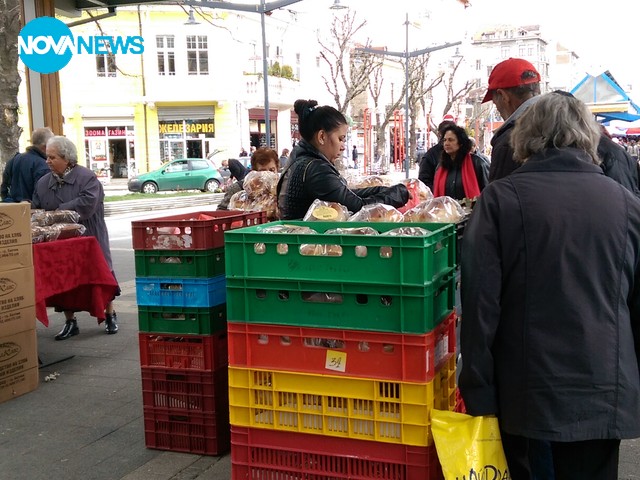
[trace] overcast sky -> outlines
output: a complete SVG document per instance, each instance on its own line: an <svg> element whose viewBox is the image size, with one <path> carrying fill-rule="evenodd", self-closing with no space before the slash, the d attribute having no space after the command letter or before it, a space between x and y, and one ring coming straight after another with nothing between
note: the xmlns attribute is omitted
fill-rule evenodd
<svg viewBox="0 0 640 480"><path fill-rule="evenodd" d="M471 7L465 9L457 0L431 0L419 2L412 0L341 0L340 3L355 9L359 18L366 18L369 30L368 35L374 43L386 43L390 50L404 51L405 39L404 17L408 12L410 21L420 22L420 28L409 27L409 51L464 39L466 32L474 32L488 25L503 24L523 25L538 24L548 39L556 40L579 55L586 72L598 75L608 68L622 85L634 84L636 95L640 95L640 70L637 45L640 41L640 0L617 0L596 3L585 0L537 0L529 1L507 0L471 0ZM317 8L326 9L334 0L303 0L294 7L301 10Z"/></svg>

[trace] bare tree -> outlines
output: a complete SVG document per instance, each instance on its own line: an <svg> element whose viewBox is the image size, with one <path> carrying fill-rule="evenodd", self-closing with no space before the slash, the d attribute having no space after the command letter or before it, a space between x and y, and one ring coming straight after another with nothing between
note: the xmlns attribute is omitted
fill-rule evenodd
<svg viewBox="0 0 640 480"><path fill-rule="evenodd" d="M341 113L345 114L354 98L366 91L369 81L369 77L374 68L381 62L376 56L360 52L354 51L354 36L366 25L366 21L358 22L356 18L356 13L350 10L343 16L334 16L331 27L329 38L325 41L318 39L321 48L320 56L327 66L329 72L328 76L323 77L327 90L333 97L337 108Z"/></svg>
<svg viewBox="0 0 640 480"><path fill-rule="evenodd" d="M18 125L18 94L21 78L18 69L18 37L21 27L20 9L20 0L0 0L0 103L1 107L0 116L0 163L2 170L8 160L19 150L19 138L23 129Z"/></svg>
<svg viewBox="0 0 640 480"><path fill-rule="evenodd" d="M469 93L474 87L474 80L466 80L459 88L455 85L455 81L456 73L463 59L463 56L458 56L452 63L451 67L443 81L447 96L447 100L443 109L443 116L450 112L452 108L466 98Z"/></svg>

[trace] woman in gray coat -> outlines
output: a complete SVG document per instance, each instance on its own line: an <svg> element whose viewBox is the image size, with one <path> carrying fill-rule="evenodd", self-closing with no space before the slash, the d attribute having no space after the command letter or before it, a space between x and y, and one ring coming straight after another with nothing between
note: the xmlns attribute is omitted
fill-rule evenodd
<svg viewBox="0 0 640 480"><path fill-rule="evenodd" d="M104 193L102 185L94 173L87 168L77 164L77 151L75 145L68 138L61 136L54 136L46 144L47 163L52 172L44 175L37 183L32 202L33 208L41 208L48 211L53 210L74 210L80 215L80 223L86 227L85 236L93 236L97 239L108 265L113 271L107 226L104 219ZM64 340L79 333L79 328L73 311L65 311L66 324L56 336L55 340ZM107 334L115 334L118 330L117 319L112 302L108 303L105 314L105 330Z"/></svg>
<svg viewBox="0 0 640 480"><path fill-rule="evenodd" d="M524 164L507 177L492 183L483 190L466 227L462 250L462 298L461 351L463 363L459 384L469 414L498 416L511 476L515 480L532 478L527 456L531 439L550 441L556 479L617 479L619 439L640 437L640 380L638 357L640 342L640 201L626 189L602 173L596 151L600 133L586 105L571 96L556 91L543 96L518 119L511 138L516 157Z"/></svg>

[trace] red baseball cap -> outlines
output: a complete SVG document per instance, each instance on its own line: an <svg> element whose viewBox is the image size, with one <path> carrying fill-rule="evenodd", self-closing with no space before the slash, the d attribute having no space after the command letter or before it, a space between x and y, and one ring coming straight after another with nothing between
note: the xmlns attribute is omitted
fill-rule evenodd
<svg viewBox="0 0 640 480"><path fill-rule="evenodd" d="M489 77L487 92L482 102L483 103L490 101L494 90L501 88L510 88L533 83L540 82L541 78L539 73L536 69L529 61L518 58L510 58L499 63L493 68ZM525 71L531 71L535 73L535 76L523 79L522 77Z"/></svg>

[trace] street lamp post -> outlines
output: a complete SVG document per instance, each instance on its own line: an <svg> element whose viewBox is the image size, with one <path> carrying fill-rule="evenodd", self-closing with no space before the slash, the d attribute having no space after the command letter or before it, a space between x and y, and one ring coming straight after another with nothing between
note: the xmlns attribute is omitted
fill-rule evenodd
<svg viewBox="0 0 640 480"><path fill-rule="evenodd" d="M263 58L264 105L265 130L267 147L271 147L270 117L268 89L268 65L266 35L266 22L265 17L275 10L300 2L301 0L278 0L270 2L266 2L266 0L260 0L260 4L253 5L221 1L201 0L185 0L184 5L207 7L214 9L216 8L234 11L239 11L257 13L261 15L262 44Z"/></svg>
<svg viewBox="0 0 640 480"><path fill-rule="evenodd" d="M406 84L405 95L405 163L406 178L409 178L409 88L409 59L435 51L462 44L461 41L454 42L409 52L409 26L408 13L406 13L405 28L405 52L398 52L368 48L368 47L357 48L354 50L366 53L404 58L405 64L405 80Z"/></svg>

